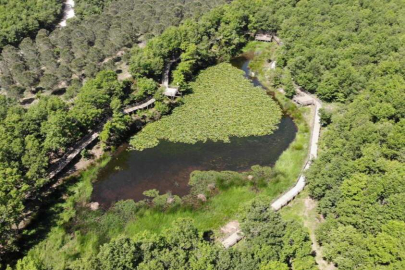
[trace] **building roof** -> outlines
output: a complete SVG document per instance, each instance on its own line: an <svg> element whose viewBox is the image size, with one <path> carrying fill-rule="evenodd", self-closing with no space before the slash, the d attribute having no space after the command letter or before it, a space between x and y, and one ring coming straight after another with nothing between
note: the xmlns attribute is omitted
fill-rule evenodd
<svg viewBox="0 0 405 270"><path fill-rule="evenodd" d="M178 94L179 90L178 88L173 88L167 87L166 89L165 87L164 95L171 97L175 97Z"/></svg>
<svg viewBox="0 0 405 270"><path fill-rule="evenodd" d="M257 34L255 37L256 40L263 41L271 42L272 40L272 35L268 34Z"/></svg>

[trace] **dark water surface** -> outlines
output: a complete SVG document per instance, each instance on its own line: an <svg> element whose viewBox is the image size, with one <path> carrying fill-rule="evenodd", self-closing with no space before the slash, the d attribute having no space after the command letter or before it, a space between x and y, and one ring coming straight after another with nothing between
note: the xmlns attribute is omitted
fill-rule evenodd
<svg viewBox="0 0 405 270"><path fill-rule="evenodd" d="M144 200L143 191L151 189L158 189L162 194L169 191L180 196L188 194L189 190L188 184L190 173L195 170L229 170L242 172L250 169L252 165L272 166L283 152L295 138L297 129L290 116L283 116L278 128L272 135L256 137L238 138L232 138L230 143L214 142L198 143L193 145L163 141L156 147L142 151L127 151L127 145L121 146L107 166L100 172L92 194L92 200L98 202L104 207L108 207L114 202L125 199ZM248 74L248 65L249 59L245 57L237 57L231 63L242 69ZM254 78L250 78L256 86L261 86L260 82Z"/></svg>

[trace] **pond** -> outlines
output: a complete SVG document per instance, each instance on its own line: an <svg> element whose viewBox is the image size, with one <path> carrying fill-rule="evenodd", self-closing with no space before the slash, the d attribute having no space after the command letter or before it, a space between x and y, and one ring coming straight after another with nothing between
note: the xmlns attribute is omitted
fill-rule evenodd
<svg viewBox="0 0 405 270"><path fill-rule="evenodd" d="M170 191L173 194L181 196L188 194L190 189L188 185L190 173L196 170L215 170L219 171L228 170L241 172L248 171L252 165L273 166L284 150L286 150L295 137L297 129L291 117L284 115L278 125L278 129L271 135L256 137L232 138L230 143L216 142L209 141L205 143L189 144L162 141L158 146L141 152L133 150L128 151L128 145L123 145L118 149L109 163L99 174L93 188L92 201L98 201L104 209L117 201L126 199L141 200L145 198L142 193L146 190L153 189L159 190L162 194ZM249 58L245 56L236 58L232 61L233 65L244 70L248 78L249 71L248 66ZM249 77L256 86L262 85L257 79Z"/></svg>

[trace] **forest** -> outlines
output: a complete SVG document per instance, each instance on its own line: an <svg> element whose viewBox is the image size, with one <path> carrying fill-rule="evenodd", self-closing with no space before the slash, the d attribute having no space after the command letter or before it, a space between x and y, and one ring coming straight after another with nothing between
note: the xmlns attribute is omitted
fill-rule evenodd
<svg viewBox="0 0 405 270"><path fill-rule="evenodd" d="M107 69L117 70L121 68L115 64L120 61L124 53L135 44L146 40L163 32L168 26L177 25L185 18L196 16L213 7L224 2L215 0L200 2L195 0L185 2L176 0L166 1L154 1L126 0L106 1L78 1L78 9L81 20L76 18L70 20L68 26L50 31L41 28L33 38L25 37L18 46L8 45L3 48L0 59L0 86L11 98L34 97L39 93L51 93L58 90L67 90L66 100L73 98L84 80L95 76L100 70ZM99 3L105 3L104 9L100 7ZM90 13L81 15L80 10ZM87 8L98 6L95 10Z"/></svg>
<svg viewBox="0 0 405 270"><path fill-rule="evenodd" d="M98 27L101 21L108 27L113 26L113 19L118 25L116 34L121 36L121 12L126 12L132 8L139 8L140 2L127 1L114 6L114 2L99 15L91 16L93 24L88 21L77 20L65 28L57 29L52 32L41 29L34 41L28 37L23 40L18 48L8 45L2 50L1 75L1 84L7 95L1 95L0 135L2 139L0 150L1 177L0 194L0 214L1 218L0 237L1 253L7 250L16 250L15 242L19 233L16 229L25 216L30 202L40 200L39 196L50 181L47 177L49 170L77 141L94 129L104 124L105 120L110 118L101 134L101 139L106 147L119 141L130 120L122 115L121 111L124 106L140 97L139 93L148 90L147 96L152 96L158 91L157 86L153 86L118 81L116 73L107 68L99 73L94 72L94 77L89 76L83 86L80 79L76 77L71 81L70 96L62 98L48 94L39 98L38 102L28 107L20 106L16 98L26 91L22 85L12 79L14 75L24 80L31 77L27 85L31 91L36 84L41 83L36 79L46 81L47 89L53 89L55 85L65 85L74 76L58 57L63 54L64 49L71 56L70 51L74 46L90 49L89 44L96 45L89 41L90 36L106 41L101 35L96 35L94 31L104 31ZM144 18L153 19L147 12L153 13L168 25L180 22L178 18L161 5L148 5L149 9L144 8L145 13L136 13ZM145 23L141 23L145 33L151 35L158 34L161 29L156 32ZM70 34L83 37L76 45L70 43ZM209 7L208 3L193 11L199 12ZM188 9L184 11L184 16L191 16L190 6L186 5ZM12 84L10 89L4 86L10 77ZM85 51L75 56L82 61ZM157 106L153 117L159 117L160 113ZM159 106L163 113L167 110L166 105ZM162 96L157 93L156 100L161 100ZM100 57L99 50L92 56ZM183 6L179 5L180 11L183 15ZM158 14L153 8L159 9ZM132 24L126 17L125 21ZM65 71L58 75L59 70Z"/></svg>
<svg viewBox="0 0 405 270"><path fill-rule="evenodd" d="M42 28L48 29L53 27L56 22L59 18L62 12L62 1L56 0L41 1L33 0L20 1L6 0L2 0L0 3L0 52L7 44L16 45L23 39L30 36L35 36L37 31Z"/></svg>
<svg viewBox="0 0 405 270"><path fill-rule="evenodd" d="M195 76L201 69L228 60L238 54L257 31L276 32L283 42L277 63L280 76L315 94L326 103L339 105L324 117L319 157L307 174L309 195L320 203L317 210L324 220L316 234L325 258L341 270L358 269L399 270L405 268L405 176L405 19L405 3L401 0L330 0L268 0L256 1L240 0L208 10L226 1L187 2L176 9L159 1L82 1L78 3L78 18L71 21L68 27L54 31L40 30L35 39L27 37L15 48L18 38L4 43L0 64L0 84L8 96L0 96L0 218L0 245L11 250L18 249L15 227L21 220L20 212L24 211L27 197L34 197L47 182L46 173L52 159L61 155L77 140L115 113L116 117L105 129L105 142L114 144L114 136L126 123L117 110L130 102L160 94L155 82L160 79L167 59L181 59L173 72L172 83L180 86L185 95L192 91ZM48 237L16 264L17 269L316 269L307 232L300 222L286 222L269 208L270 202L260 199L243 208L241 224L247 238L235 249L225 250L204 239L190 220L181 220L162 233L138 232L131 238L116 235L103 241L88 239L86 227L69 232L78 205L72 199L64 208L66 212ZM108 224L136 218L136 205L127 201L118 203L100 220ZM64 100L58 97L41 97L38 102L27 109L19 105L16 99L40 92L51 92L59 88L68 88ZM118 82L114 63L121 60L130 65L130 71L135 81ZM58 264L59 254L44 256L45 247L64 252L65 262ZM113 59L123 49L128 52L123 59ZM69 253L65 244L75 247L77 253ZM138 44L147 40L146 48L140 48ZM277 78L271 71L267 78ZM74 189L78 197L84 195Z"/></svg>
<svg viewBox="0 0 405 270"><path fill-rule="evenodd" d="M291 17L284 21L280 35L286 43L283 62L291 71L295 81L305 89L313 92L326 101L337 101L345 105L332 114L331 121L321 140L321 154L308 174L310 195L319 201L319 211L326 219L319 232L319 241L325 248L325 255L328 260L332 261L341 269L405 269L403 252L405 240L404 236L405 222L403 192L405 177L404 165L405 137L404 121L405 113L405 72L404 22L405 3L401 1L329 1L299 1Z"/></svg>

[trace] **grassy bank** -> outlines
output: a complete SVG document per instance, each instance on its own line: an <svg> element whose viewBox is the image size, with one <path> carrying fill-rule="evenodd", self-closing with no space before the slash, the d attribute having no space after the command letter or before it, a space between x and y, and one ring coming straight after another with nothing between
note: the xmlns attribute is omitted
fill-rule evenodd
<svg viewBox="0 0 405 270"><path fill-rule="evenodd" d="M255 57L249 64L250 69L255 72L255 74L263 85L268 89L269 94L273 95L285 113L292 117L298 129L295 140L285 152L284 152L275 165L274 171L280 175L280 182L285 182L288 186L282 186L286 188L289 186L296 181L302 170L308 155L309 142L311 134L310 131L310 125L312 125L313 117L313 112L311 108L307 107L298 107L288 98L274 87L274 75L277 71L270 70L269 65L269 60L276 60L280 49L275 43L254 42L249 43L246 47L245 51L255 51ZM277 181L277 175L275 180Z"/></svg>
<svg viewBox="0 0 405 270"><path fill-rule="evenodd" d="M195 225L201 233L205 231L216 231L229 220L238 219L240 211L255 198L259 197L274 199L284 192L295 183L307 155L309 136L309 129L303 117L308 114L308 110L298 109L281 95L275 95L284 110L293 116L298 129L295 140L281 156L272 169L271 176L266 186L256 189L249 185L234 186L221 190L214 196L208 199L207 203L202 203L196 208L180 205L163 211L146 206L136 205L130 201L122 203L106 212L101 210L92 211L87 207L92 191L92 182L97 176L98 171L109 161L108 157L102 159L98 165L91 168L81 174L76 185L72 190L71 194L66 201L58 206L64 209L59 215L59 219L44 241L40 243L28 253L33 258L39 258L46 267L57 270L69 267L78 258L92 258L100 245L120 235L124 235L134 238L140 233L147 231L158 233L171 226L172 222L180 218L192 218ZM260 73L264 73L264 66L259 70L254 70ZM260 50L268 49L264 46ZM267 83L263 78L262 82Z"/></svg>
<svg viewBox="0 0 405 270"><path fill-rule="evenodd" d="M25 229L19 241L19 250L14 253L8 254L7 263L12 263L16 257L20 257L29 250L29 255L46 260L50 259L56 263L60 255L58 250L69 236L69 231L64 229L69 227L69 223L78 213L78 209L85 207L93 191L92 181L96 178L98 173L111 159L111 155L105 154L96 160L85 170L81 172L65 178L62 184L55 189L50 196L43 201L43 205L29 225ZM28 268L32 270L38 268Z"/></svg>
<svg viewBox="0 0 405 270"><path fill-rule="evenodd" d="M256 55L255 59L260 59L255 64L253 71L257 73L261 82L272 92L284 111L293 117L294 121L298 128L295 140L285 152L280 156L273 169L271 180L267 187L257 193L249 187L234 187L222 192L209 200L205 206L197 211L188 209L176 209L164 213L158 210L150 209L146 209L139 213L137 220L128 224L126 228L126 233L131 236L144 230L155 232L159 232L170 226L173 221L179 218L189 217L193 219L196 227L201 231L215 230L228 221L237 218L241 208L246 205L255 197L265 197L274 199L284 192L295 183L302 170L303 165L307 157L310 134L308 125L306 119L311 118L311 111L307 108L299 108L282 94L277 92L272 89L268 80L265 76L265 60L270 54L274 54L276 51L272 44L259 42L251 42L245 47L244 52L255 51Z"/></svg>

